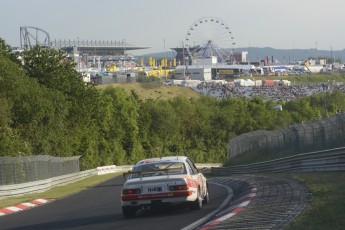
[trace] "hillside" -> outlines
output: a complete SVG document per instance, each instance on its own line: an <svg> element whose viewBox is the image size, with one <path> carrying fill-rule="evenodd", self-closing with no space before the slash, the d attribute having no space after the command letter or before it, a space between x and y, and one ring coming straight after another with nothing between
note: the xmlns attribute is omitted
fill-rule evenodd
<svg viewBox="0 0 345 230"><path fill-rule="evenodd" d="M119 84L101 85L97 86L97 88L102 89L104 89L108 87L119 87L124 88L126 92L130 92L134 90L142 100L153 99L171 99L177 96L184 96L188 98L195 98L200 97L200 94L191 89L187 87L170 86L166 86L159 83L155 83L151 82L149 83L129 83Z"/></svg>
<svg viewBox="0 0 345 230"><path fill-rule="evenodd" d="M332 58L336 60L341 59L343 63L345 60L345 49L341 50L316 50L315 48L307 49L278 49L267 47L262 48L256 47L244 47L235 49L235 52L239 52L246 51L249 53L249 57L248 57L250 61L258 61L268 57L271 62L272 57L280 63L287 64L291 61L307 60L310 58L316 59L316 57L321 58Z"/></svg>
<svg viewBox="0 0 345 230"><path fill-rule="evenodd" d="M177 96L183 96L187 98L197 98L201 96L200 94L193 90L187 87L172 86L164 85L159 82L137 82L133 83L128 83L100 85L96 86L99 89L104 89L108 87L119 87L123 88L126 92L130 93L132 90L136 92L140 99L144 100L151 99L171 99ZM262 80L270 79L273 80L289 80L294 85L310 85L322 83L331 82L345 83L345 74L342 73L332 74L333 75L327 74L308 75L294 76L284 76L262 77L258 76L252 77L244 77L241 79Z"/></svg>

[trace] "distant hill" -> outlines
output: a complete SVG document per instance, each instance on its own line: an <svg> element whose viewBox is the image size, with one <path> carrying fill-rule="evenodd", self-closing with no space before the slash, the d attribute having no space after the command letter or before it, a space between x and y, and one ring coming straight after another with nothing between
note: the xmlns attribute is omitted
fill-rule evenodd
<svg viewBox="0 0 345 230"><path fill-rule="evenodd" d="M151 57L156 59L165 58L163 57L168 58L170 59L175 57L176 56L176 52L172 50L170 50L166 52L152 53L140 55L137 56L141 58L142 57L147 58Z"/></svg>
<svg viewBox="0 0 345 230"><path fill-rule="evenodd" d="M345 49L341 50L326 50L306 49L276 49L268 47L261 48L257 47L246 47L242 48L236 48L235 53L246 51L248 51L249 61L253 62L262 60L267 56L271 62L272 58L280 63L288 63L291 61L296 60L294 61L306 60L311 57L315 59L316 57L321 58L321 57L325 58L329 58L331 57L335 59L341 59L343 64L345 61ZM150 57L157 59L165 57L169 58L173 58L175 56L175 52L171 51L156 53L141 55L139 57L149 58Z"/></svg>
<svg viewBox="0 0 345 230"><path fill-rule="evenodd" d="M248 51L249 59L251 61L258 61L263 59L268 56L271 62L273 56L273 60L277 60L281 63L289 63L289 61L293 61L308 60L309 57L315 59L316 57L321 58L328 58L341 59L343 63L345 60L345 49L341 50L327 50L305 49L276 49L268 47L261 48L255 47L249 47L245 48L238 48L234 51L237 52Z"/></svg>

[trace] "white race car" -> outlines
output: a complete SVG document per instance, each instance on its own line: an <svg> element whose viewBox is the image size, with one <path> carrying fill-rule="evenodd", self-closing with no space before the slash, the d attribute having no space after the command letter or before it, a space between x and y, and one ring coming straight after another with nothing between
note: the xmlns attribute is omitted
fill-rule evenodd
<svg viewBox="0 0 345 230"><path fill-rule="evenodd" d="M193 209L200 209L204 203L209 203L209 196L207 180L190 159L184 156L172 156L170 157L152 158L139 161L130 172L124 174L127 179L122 188L121 200L123 215L126 217L134 217L138 209L143 209L145 210L166 205L172 205L184 203L188 205ZM201 171L207 170L206 168Z"/></svg>

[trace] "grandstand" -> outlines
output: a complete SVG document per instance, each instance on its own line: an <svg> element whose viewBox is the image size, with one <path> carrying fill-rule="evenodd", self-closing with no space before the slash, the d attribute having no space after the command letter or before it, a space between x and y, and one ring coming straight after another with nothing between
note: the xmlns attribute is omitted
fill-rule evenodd
<svg viewBox="0 0 345 230"><path fill-rule="evenodd" d="M73 54L78 53L79 55L98 56L124 56L126 51L144 49L150 48L148 47L136 46L128 43L124 40L120 41L104 41L98 40L100 41L92 40L55 40L51 42L51 47L57 48L65 51L69 54Z"/></svg>

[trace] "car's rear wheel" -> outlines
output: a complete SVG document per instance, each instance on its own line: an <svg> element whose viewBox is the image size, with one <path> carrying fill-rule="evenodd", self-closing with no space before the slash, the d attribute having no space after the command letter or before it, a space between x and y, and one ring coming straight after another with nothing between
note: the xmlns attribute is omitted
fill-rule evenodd
<svg viewBox="0 0 345 230"><path fill-rule="evenodd" d="M198 210L202 208L202 205L203 201L200 188L198 188L197 193L197 198L192 204L191 208L195 210Z"/></svg>
<svg viewBox="0 0 345 230"><path fill-rule="evenodd" d="M206 193L203 200L203 204L205 204L209 203L210 199L209 195L208 184L206 184Z"/></svg>
<svg viewBox="0 0 345 230"><path fill-rule="evenodd" d="M122 209L123 214L125 218L133 218L135 216L136 212L136 208L134 207L127 206L123 206Z"/></svg>
<svg viewBox="0 0 345 230"><path fill-rule="evenodd" d="M208 190L207 189L206 195L205 195L203 200L203 204L205 204L209 203L209 201L210 199Z"/></svg>

